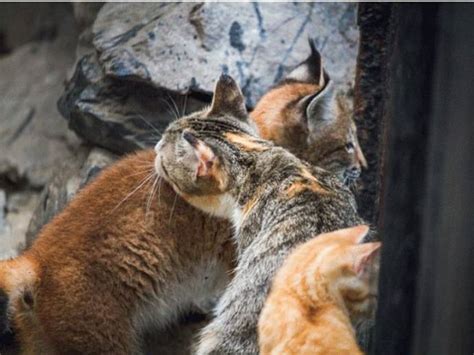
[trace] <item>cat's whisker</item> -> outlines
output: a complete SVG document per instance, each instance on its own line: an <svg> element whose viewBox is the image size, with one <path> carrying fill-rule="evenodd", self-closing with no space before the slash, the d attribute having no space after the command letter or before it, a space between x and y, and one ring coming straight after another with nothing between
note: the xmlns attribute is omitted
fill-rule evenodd
<svg viewBox="0 0 474 355"><path fill-rule="evenodd" d="M163 180L163 179L160 175L159 177L158 193L158 204L161 204L161 187Z"/></svg>
<svg viewBox="0 0 474 355"><path fill-rule="evenodd" d="M188 96L187 93L184 97L184 101L182 113L182 116L185 116L186 114L186 109Z"/></svg>
<svg viewBox="0 0 474 355"><path fill-rule="evenodd" d="M173 120L179 119L178 118L169 101L162 98L161 97L161 101L163 101L168 107L168 109L167 110L170 115L173 116Z"/></svg>
<svg viewBox="0 0 474 355"><path fill-rule="evenodd" d="M141 119L150 127L157 133L161 136L161 133L154 125L144 118L144 116L140 114L136 115L138 117Z"/></svg>
<svg viewBox="0 0 474 355"><path fill-rule="evenodd" d="M155 195L156 187L159 177L157 174L152 185L152 187L150 193L148 197L146 206L145 219L146 219L150 210L154 195Z"/></svg>
<svg viewBox="0 0 474 355"><path fill-rule="evenodd" d="M150 174L142 180L136 188L128 194L112 209L110 213L112 213L117 209L127 200L142 187L153 178L154 174Z"/></svg>
<svg viewBox="0 0 474 355"><path fill-rule="evenodd" d="M147 169L146 170L134 173L124 176L124 178L127 178L144 174L149 175L147 174L153 173L154 167L151 167Z"/></svg>
<svg viewBox="0 0 474 355"><path fill-rule="evenodd" d="M171 211L170 213L169 224L171 224L172 218L176 203L178 195L175 192L175 196Z"/></svg>
<svg viewBox="0 0 474 355"><path fill-rule="evenodd" d="M175 101L169 93L168 92L168 97L171 102L173 105L176 119L179 119L179 115L180 117L178 106L177 106Z"/></svg>

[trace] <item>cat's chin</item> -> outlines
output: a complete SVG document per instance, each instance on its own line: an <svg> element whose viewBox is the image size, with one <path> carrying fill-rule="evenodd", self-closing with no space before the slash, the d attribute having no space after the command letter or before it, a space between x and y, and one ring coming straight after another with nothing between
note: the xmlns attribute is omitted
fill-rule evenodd
<svg viewBox="0 0 474 355"><path fill-rule="evenodd" d="M234 216L234 212L237 207L237 203L233 197L228 193L223 193L216 195L205 195L201 196L182 194L181 195L187 202L198 209L203 211L213 216L222 218L232 220Z"/></svg>

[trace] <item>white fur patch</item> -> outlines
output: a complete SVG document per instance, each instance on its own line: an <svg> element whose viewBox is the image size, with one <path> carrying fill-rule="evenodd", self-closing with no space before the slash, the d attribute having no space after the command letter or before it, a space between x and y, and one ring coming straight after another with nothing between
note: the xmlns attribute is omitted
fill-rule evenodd
<svg viewBox="0 0 474 355"><path fill-rule="evenodd" d="M177 319L179 315L183 312L193 308L197 308L204 312L210 312L225 289L230 280L226 266L222 264L219 260L213 259L204 261L201 265L197 265L192 269L190 273L178 282L167 284L167 287L158 294L151 295L148 301L143 303L134 316L133 321L136 328L139 332L143 333L149 330L162 329Z"/></svg>

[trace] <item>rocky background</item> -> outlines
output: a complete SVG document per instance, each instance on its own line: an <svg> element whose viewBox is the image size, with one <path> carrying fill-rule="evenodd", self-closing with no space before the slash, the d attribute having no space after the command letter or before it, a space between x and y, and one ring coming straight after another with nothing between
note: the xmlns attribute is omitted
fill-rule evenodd
<svg viewBox="0 0 474 355"><path fill-rule="evenodd" d="M1 3L0 11L0 258L11 256L30 244L43 224L63 208L67 201L102 169L122 154L154 144L169 121L209 103L214 81L222 71L236 77L244 92L250 110L263 94L309 53L308 37L316 38L326 69L350 98L354 81L358 39L355 4L265 3L217 4L185 3L47 4L35 3L9 4Z"/></svg>

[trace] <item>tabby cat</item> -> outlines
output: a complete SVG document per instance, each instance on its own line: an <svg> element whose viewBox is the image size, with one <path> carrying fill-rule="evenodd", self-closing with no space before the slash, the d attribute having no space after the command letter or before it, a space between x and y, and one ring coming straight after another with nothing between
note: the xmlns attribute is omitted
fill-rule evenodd
<svg viewBox="0 0 474 355"><path fill-rule="evenodd" d="M317 50L314 41L310 40L311 53L307 59L299 65L280 83L261 98L250 115L251 119L256 125L260 136L288 149L297 156L313 165L321 167L338 175L341 180L348 184L352 184L359 176L362 168L368 167L357 137L357 131L347 99L341 92L336 93L335 85L323 68L321 56Z"/></svg>
<svg viewBox="0 0 474 355"><path fill-rule="evenodd" d="M234 226L238 257L238 262L233 279L215 308L215 318L202 332L197 354L258 353L257 328L258 318L268 291L272 277L290 251L298 244L317 234L360 224L361 220L357 213L353 194L334 175L322 169L311 167L286 150L258 137L255 130L248 123L248 118L241 91L232 78L223 74L217 82L212 104L209 109L189 115L170 124L155 149L157 154L155 164L158 174L164 177L183 198L194 206L213 215L230 219Z"/></svg>
<svg viewBox="0 0 474 355"><path fill-rule="evenodd" d="M259 335L260 351L261 355L300 354L328 355L335 354L363 354L357 345L352 324L372 316L376 302L377 258L381 242L359 244L368 232L368 227L362 225L320 235L298 247L285 261L273 280L271 291L266 301L259 320Z"/></svg>

